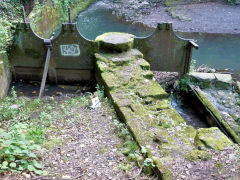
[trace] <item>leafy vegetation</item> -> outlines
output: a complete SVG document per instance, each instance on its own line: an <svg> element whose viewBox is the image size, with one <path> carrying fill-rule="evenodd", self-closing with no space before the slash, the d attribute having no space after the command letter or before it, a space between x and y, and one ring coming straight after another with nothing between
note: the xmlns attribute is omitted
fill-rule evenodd
<svg viewBox="0 0 240 180"><path fill-rule="evenodd" d="M151 174L152 172L152 168L156 167L155 166L154 162L151 158L147 158L145 159L147 152L147 151L146 147L143 147L143 146L139 148L138 144L135 142L127 128L125 124L122 123L117 120L114 120L114 124L116 128L116 130L119 134L118 135L124 139L123 149L121 153L127 156L129 160L130 161L135 162L135 164L141 168L140 174L142 170L143 171L148 174ZM119 165L119 168L126 172L128 172L131 168L130 164L128 163L123 163Z"/></svg>
<svg viewBox="0 0 240 180"><path fill-rule="evenodd" d="M9 46L11 44L16 23L19 19L21 11L20 10L20 5L17 1L7 0L2 0L4 1L0 1L0 43L0 54L6 52L7 46Z"/></svg>
<svg viewBox="0 0 240 180"><path fill-rule="evenodd" d="M52 34L55 31L60 27L61 23L69 21L68 20L68 7L72 8L71 9L71 15L73 19L78 15L80 11L85 10L91 3L95 1L96 0L87 0L83 1L75 0L46 0L41 3L37 2L36 0L35 6L33 10L28 17L32 27L35 32L39 35L45 38L49 38Z"/></svg>
<svg viewBox="0 0 240 180"><path fill-rule="evenodd" d="M24 97L18 97L13 87L11 93L11 96L0 99L0 121L1 125L0 132L0 172L16 172L20 173L25 172L32 172L38 175L46 175L47 173L44 168L41 158L45 150L43 147L49 147L48 144L52 144L51 142L57 144L60 142L56 139L46 139L46 133L55 121L64 119L70 124L74 119L74 112L71 111L72 106L82 107L88 105L88 96L81 96L69 99L62 102L54 101L46 103L43 99L31 99Z"/></svg>
<svg viewBox="0 0 240 180"><path fill-rule="evenodd" d="M28 125L23 123L18 123L10 127L8 133L5 129L0 129L0 142L1 146L0 155L1 165L0 163L1 171L1 172L8 171L15 171L19 172L26 171L33 172L39 175L46 175L47 173L48 172L42 170L44 166L40 163L38 161L37 153L43 152L43 148L40 146L36 144L35 139L36 134L32 134L31 130L28 130Z"/></svg>

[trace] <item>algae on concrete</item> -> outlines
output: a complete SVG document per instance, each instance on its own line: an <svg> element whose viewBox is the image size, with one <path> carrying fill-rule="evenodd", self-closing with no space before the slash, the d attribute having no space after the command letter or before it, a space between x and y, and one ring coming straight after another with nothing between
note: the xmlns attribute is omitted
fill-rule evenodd
<svg viewBox="0 0 240 180"><path fill-rule="evenodd" d="M96 38L96 42L100 43L99 44L99 48L102 49L100 48L110 51L115 51L113 50L120 52L126 51L132 48L133 45L134 35L129 34L127 33L109 32L110 33L105 33L101 35Z"/></svg>
<svg viewBox="0 0 240 180"><path fill-rule="evenodd" d="M152 76L152 72L149 70L150 66L148 62L144 60L141 53L134 48L124 52L114 51L110 53L100 46L99 49L100 53L95 53L96 63L96 77L99 84L104 85L105 92L112 102L121 120L126 123L129 130L133 135L139 146L144 147L147 149L146 157L152 159L156 166L153 170L161 179L174 179L177 175L176 169L172 168L172 164L185 162L185 159L206 161L212 157L207 151L200 150L194 145L194 141L197 131L191 126L186 125L185 121L169 103L167 98L167 94L160 85L156 82Z"/></svg>
<svg viewBox="0 0 240 180"><path fill-rule="evenodd" d="M197 94L197 96L199 99L204 105L204 106L208 108L216 119L217 119L218 123L219 123L226 129L227 133L231 135L231 137L236 143L240 143L240 138L228 124L228 123L223 120L220 114L207 98L201 90L197 88L194 89Z"/></svg>
<svg viewBox="0 0 240 180"><path fill-rule="evenodd" d="M195 139L195 144L199 149L212 148L212 149L220 151L225 149L227 147L231 145L233 145L232 141L228 139L228 137L221 132L217 127L213 127L211 128L201 128L197 130L197 133Z"/></svg>

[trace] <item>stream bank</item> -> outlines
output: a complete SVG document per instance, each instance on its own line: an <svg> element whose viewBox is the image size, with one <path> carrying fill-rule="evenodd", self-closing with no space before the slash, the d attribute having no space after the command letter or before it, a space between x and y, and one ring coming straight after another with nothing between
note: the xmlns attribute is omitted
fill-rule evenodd
<svg viewBox="0 0 240 180"><path fill-rule="evenodd" d="M127 21L130 21L134 23L142 23L150 27L156 27L156 24L160 22L173 22L175 31L188 32L215 33L225 33L236 34L240 33L240 10L239 5L233 6L229 4L224 0L219 0L211 2L196 3L192 4L181 4L168 7L161 1L154 1L158 3L149 3L148 1L128 0L119 1L109 0L102 0L101 3L104 3L104 6L113 10L117 15L125 17Z"/></svg>

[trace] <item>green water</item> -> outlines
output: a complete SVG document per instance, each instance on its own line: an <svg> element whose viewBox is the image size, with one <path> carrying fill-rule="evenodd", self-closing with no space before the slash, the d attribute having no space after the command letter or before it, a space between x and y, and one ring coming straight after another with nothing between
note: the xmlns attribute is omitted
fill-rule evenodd
<svg viewBox="0 0 240 180"><path fill-rule="evenodd" d="M199 50L194 50L193 52L192 59L195 59L197 63L195 64L198 66L204 64L217 69L224 69L228 68L234 71L240 72L240 34L236 35L232 34L217 34L197 33L180 33L183 37L196 39L199 46Z"/></svg>
<svg viewBox="0 0 240 180"><path fill-rule="evenodd" d="M106 32L124 32L136 35L137 36L146 36L150 34L153 30L149 28L145 27L144 27L140 24L133 24L125 22L114 15L113 15L111 11L106 9L100 8L98 9L91 7L90 8L82 13L80 13L77 19L77 23L78 29L83 36L88 39L93 40L99 35L100 35Z"/></svg>
<svg viewBox="0 0 240 180"><path fill-rule="evenodd" d="M199 50L194 50L192 58L196 60L196 66L199 66L203 64L207 65L210 67L218 69L224 69L229 68L238 72L240 72L240 34L237 35L225 34L187 33L177 33L186 38L191 38L196 39L199 46ZM92 6L85 11L79 14L78 18L76 19L78 27L78 29L83 36L88 39L93 40L99 35L106 32L125 32L133 34L139 37L144 37L150 35L154 30L143 26L140 24L133 24L126 22L122 19L117 18L115 14L114 16L111 11L103 8L99 8L98 6L93 4Z"/></svg>

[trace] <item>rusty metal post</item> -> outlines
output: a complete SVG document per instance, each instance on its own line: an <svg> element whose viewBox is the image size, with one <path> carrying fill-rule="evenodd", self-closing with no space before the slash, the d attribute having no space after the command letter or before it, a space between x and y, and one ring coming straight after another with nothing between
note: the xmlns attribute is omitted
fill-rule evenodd
<svg viewBox="0 0 240 180"><path fill-rule="evenodd" d="M23 22L26 23L26 15L24 6L22 6L22 14Z"/></svg>
<svg viewBox="0 0 240 180"><path fill-rule="evenodd" d="M72 23L71 18L71 9L72 8L68 7L68 13L69 23Z"/></svg>
<svg viewBox="0 0 240 180"><path fill-rule="evenodd" d="M43 94L45 88L46 80L48 72L49 64L50 61L51 51L50 49L52 45L51 46L51 41L50 39L46 39L45 38L44 43L47 48L47 52L46 59L44 67L43 75L42 78L41 85L39 93L39 98L41 98Z"/></svg>
<svg viewBox="0 0 240 180"><path fill-rule="evenodd" d="M185 74L189 73L190 69L190 68L192 57L193 48L198 49L199 47L193 40L189 40L189 41L185 50L186 52L186 58L183 72L179 75L182 76L186 75Z"/></svg>

